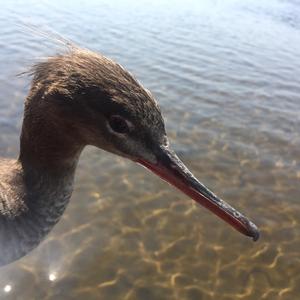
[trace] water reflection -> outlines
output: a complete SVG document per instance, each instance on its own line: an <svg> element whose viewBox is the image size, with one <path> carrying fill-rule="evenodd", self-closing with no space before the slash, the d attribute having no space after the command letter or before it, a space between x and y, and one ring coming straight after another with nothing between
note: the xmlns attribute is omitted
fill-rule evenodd
<svg viewBox="0 0 300 300"><path fill-rule="evenodd" d="M3 289L5 293L9 293L12 289L11 285L7 284L8 285L5 285L4 289Z"/></svg>
<svg viewBox="0 0 300 300"><path fill-rule="evenodd" d="M52 273L50 273L49 276L49 280L51 281L55 281L57 279L56 274Z"/></svg>
<svg viewBox="0 0 300 300"><path fill-rule="evenodd" d="M18 139L24 99L28 89L28 78L14 76L39 57L55 52L53 45L19 31L14 24L15 20L31 17L32 22L49 26L71 38L118 60L137 76L158 97L167 120L167 128L175 149L196 175L219 195L257 222L262 231L261 240L256 244L244 238L169 186L129 162L92 148L86 149L79 165L73 199L63 218L43 244L24 259L0 269L1 299L152 299L281 299L296 299L300 293L300 211L299 202L300 154L299 75L300 65L298 57L300 49L299 20L295 14L299 5L291 1L194 1L154 2L128 0L112 3L108 1L91 1L84 5L79 1L61 3L57 1L48 2L2 3L1 27L0 74L0 152L1 156L15 157L18 150Z"/></svg>

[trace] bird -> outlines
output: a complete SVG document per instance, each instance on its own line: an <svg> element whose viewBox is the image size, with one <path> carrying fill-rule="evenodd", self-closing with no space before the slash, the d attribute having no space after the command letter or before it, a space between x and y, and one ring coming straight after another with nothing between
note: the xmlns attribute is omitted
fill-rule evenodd
<svg viewBox="0 0 300 300"><path fill-rule="evenodd" d="M257 240L259 236L259 231L256 225L243 215L217 196L201 183L188 169L171 148L166 132L165 123L158 103L154 97L134 76L118 63L100 53L76 46L42 60L32 66L29 73L32 77L30 89L24 104L24 113L20 139L20 151L17 160L0 158L0 266L4 266L21 258L37 247L61 218L70 200L73 188L74 176L81 152L88 144L128 159L146 168L221 218L243 234Z"/></svg>

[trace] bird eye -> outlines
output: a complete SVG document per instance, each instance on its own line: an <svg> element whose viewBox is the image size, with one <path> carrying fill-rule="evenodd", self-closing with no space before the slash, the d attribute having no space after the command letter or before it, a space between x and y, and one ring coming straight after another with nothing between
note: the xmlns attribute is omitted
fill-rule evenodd
<svg viewBox="0 0 300 300"><path fill-rule="evenodd" d="M130 129L127 121L122 117L118 115L111 115L109 119L109 125L113 131L117 133L124 134L128 133Z"/></svg>

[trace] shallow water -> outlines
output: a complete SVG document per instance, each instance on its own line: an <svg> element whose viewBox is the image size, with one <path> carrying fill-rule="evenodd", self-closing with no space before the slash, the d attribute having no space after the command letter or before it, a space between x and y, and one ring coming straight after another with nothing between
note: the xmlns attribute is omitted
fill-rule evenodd
<svg viewBox="0 0 300 300"><path fill-rule="evenodd" d="M29 255L19 261L0 269L0 299L113 299L138 300L177 299L183 300L214 299L299 299L300 291L300 133L300 5L295 1L200 1L144 1L30 1L15 1L1 2L0 25L0 156L15 157L18 151L18 143L24 99L28 91L30 78L15 76L41 57L54 54L58 48L41 37L25 33L17 24L27 21L45 29L50 28L86 47L99 51L115 59L136 75L139 79L158 99L166 119L167 128L173 147L198 178L226 200L254 220L262 231L261 239L255 243L236 232L217 218L138 166L94 148L87 148L83 153L77 173L74 195L63 218L44 242Z"/></svg>

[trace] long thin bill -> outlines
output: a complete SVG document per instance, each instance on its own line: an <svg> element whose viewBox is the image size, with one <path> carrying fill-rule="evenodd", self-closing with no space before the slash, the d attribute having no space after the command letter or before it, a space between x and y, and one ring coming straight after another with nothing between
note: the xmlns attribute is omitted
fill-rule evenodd
<svg viewBox="0 0 300 300"><path fill-rule="evenodd" d="M219 198L212 192L196 179L193 175L181 161L174 152L167 147L161 147L157 156L157 163L153 164L143 160L138 160L137 162L153 172L164 180L177 188L200 204L208 209L244 235L252 237L255 242L259 237L259 231L255 224L239 212L224 201Z"/></svg>

